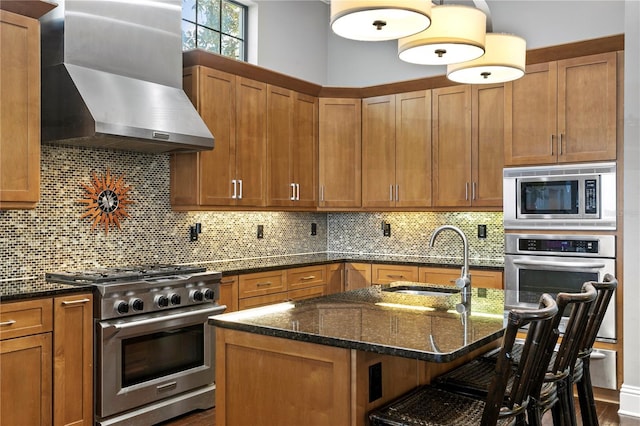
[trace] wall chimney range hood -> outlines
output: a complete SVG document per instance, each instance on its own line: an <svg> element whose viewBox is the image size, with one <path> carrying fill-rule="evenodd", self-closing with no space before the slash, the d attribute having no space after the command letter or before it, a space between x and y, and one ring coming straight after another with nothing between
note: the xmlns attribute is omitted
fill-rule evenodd
<svg viewBox="0 0 640 426"><path fill-rule="evenodd" d="M213 136L182 89L181 0L148 0L131 2L122 0L60 0L57 7L41 18L42 52L42 142L152 153L175 152L190 152L213 149Z"/></svg>

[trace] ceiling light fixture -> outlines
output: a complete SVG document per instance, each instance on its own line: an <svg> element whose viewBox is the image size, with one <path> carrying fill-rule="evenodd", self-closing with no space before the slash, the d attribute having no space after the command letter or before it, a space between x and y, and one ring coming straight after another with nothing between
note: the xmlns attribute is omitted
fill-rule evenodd
<svg viewBox="0 0 640 426"><path fill-rule="evenodd" d="M473 84L482 84L501 83L518 79L524 75L526 63L526 41L522 38L511 34L493 33L487 33L485 40L485 53L481 58L466 62L447 65L447 78L458 83Z"/></svg>
<svg viewBox="0 0 640 426"><path fill-rule="evenodd" d="M460 5L442 5L433 7L431 17L432 23L429 28L419 33L398 40L398 55L400 59L407 62L425 65L444 65L472 60L482 56L485 51L485 36L487 24L487 16L479 9L472 7Z"/></svg>
<svg viewBox="0 0 640 426"><path fill-rule="evenodd" d="M364 41L380 41L396 39L414 34L424 30L431 24L431 0L332 0L330 5L331 13L331 28L336 34L349 39Z"/></svg>

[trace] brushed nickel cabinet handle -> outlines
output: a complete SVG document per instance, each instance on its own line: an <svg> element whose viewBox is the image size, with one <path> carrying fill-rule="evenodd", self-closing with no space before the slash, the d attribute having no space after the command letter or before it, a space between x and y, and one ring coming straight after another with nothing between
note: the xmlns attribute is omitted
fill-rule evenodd
<svg viewBox="0 0 640 426"><path fill-rule="evenodd" d="M389 201L393 201L393 185L389 185Z"/></svg>
<svg viewBox="0 0 640 426"><path fill-rule="evenodd" d="M465 182L465 200L469 200L469 182Z"/></svg>
<svg viewBox="0 0 640 426"><path fill-rule="evenodd" d="M231 284L235 282L234 278L229 280L221 280L220 284Z"/></svg>
<svg viewBox="0 0 640 426"><path fill-rule="evenodd" d="M550 136L550 146L551 154L549 155L553 156L554 154L554 146L553 142L554 136L552 133Z"/></svg>
<svg viewBox="0 0 640 426"><path fill-rule="evenodd" d="M14 324L17 322L14 320L7 320L9 321L1 322L0 321L0 326L4 327L5 326L9 326Z"/></svg>
<svg viewBox="0 0 640 426"><path fill-rule="evenodd" d="M263 282L261 283L257 283L256 286L259 287L269 286L273 283L271 282Z"/></svg>
<svg viewBox="0 0 640 426"><path fill-rule="evenodd" d="M404 278L404 275L392 274L386 274L387 278Z"/></svg>
<svg viewBox="0 0 640 426"><path fill-rule="evenodd" d="M299 201L300 199L300 184L296 183L295 186L296 184L296 200Z"/></svg>
<svg viewBox="0 0 640 426"><path fill-rule="evenodd" d="M476 182L472 182L472 200L476 200L476 187L477 183Z"/></svg>
<svg viewBox="0 0 640 426"><path fill-rule="evenodd" d="M82 299L81 299L69 301L62 301L62 304L66 306L70 305L81 304L86 303L90 301L90 299L86 298Z"/></svg>
<svg viewBox="0 0 640 426"><path fill-rule="evenodd" d="M232 182L233 188L233 193L231 198L233 199L237 199L237 180L234 179L230 182Z"/></svg>
<svg viewBox="0 0 640 426"><path fill-rule="evenodd" d="M238 199L242 199L243 197L243 181L241 178L239 181L238 179L239 185L239 194Z"/></svg>
<svg viewBox="0 0 640 426"><path fill-rule="evenodd" d="M395 200L396 202L399 201L399 186L400 185L396 184L395 189Z"/></svg>
<svg viewBox="0 0 640 426"><path fill-rule="evenodd" d="M558 152L559 150L559 155L563 155L563 135L561 132L559 135L559 145Z"/></svg>
<svg viewBox="0 0 640 426"><path fill-rule="evenodd" d="M295 183L290 183L291 191L291 195L290 199L291 201L295 201Z"/></svg>
<svg viewBox="0 0 640 426"><path fill-rule="evenodd" d="M303 280L311 280L317 278L313 275L309 276L302 277L299 279Z"/></svg>

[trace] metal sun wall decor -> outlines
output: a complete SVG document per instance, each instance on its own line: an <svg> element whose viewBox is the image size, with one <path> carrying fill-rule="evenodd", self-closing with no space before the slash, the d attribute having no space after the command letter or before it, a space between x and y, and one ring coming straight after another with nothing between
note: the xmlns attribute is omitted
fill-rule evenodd
<svg viewBox="0 0 640 426"><path fill-rule="evenodd" d="M126 185L124 181L124 174L117 178L111 174L108 168L106 173L99 177L93 171L91 183L87 184L81 183L86 192L86 198L79 200L80 203L86 204L86 211L81 215L81 219L86 218L92 222L92 230L98 227L102 227L107 235L111 227L121 229L121 222L130 216L126 209L128 205L134 202L129 197L129 193L131 186Z"/></svg>

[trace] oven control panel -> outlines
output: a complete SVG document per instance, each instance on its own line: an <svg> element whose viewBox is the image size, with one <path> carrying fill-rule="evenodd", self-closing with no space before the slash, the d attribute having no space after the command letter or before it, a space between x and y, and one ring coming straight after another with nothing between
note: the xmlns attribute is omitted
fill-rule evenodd
<svg viewBox="0 0 640 426"><path fill-rule="evenodd" d="M525 238L520 238L518 241L518 251L550 252L585 253L597 254L599 251L599 241L596 239L570 239L547 239Z"/></svg>

